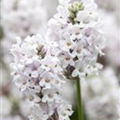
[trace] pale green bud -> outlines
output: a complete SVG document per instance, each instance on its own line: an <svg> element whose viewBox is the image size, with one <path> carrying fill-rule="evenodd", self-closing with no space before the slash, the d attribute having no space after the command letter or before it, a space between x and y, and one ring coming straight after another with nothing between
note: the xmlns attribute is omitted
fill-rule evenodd
<svg viewBox="0 0 120 120"><path fill-rule="evenodd" d="M85 9L84 8L84 7L82 2L74 2L74 3L69 5L68 9L70 13L70 17L73 23L77 22L76 21L76 17L78 12Z"/></svg>
<svg viewBox="0 0 120 120"><path fill-rule="evenodd" d="M71 18L75 18L75 14L72 12L70 12L70 16Z"/></svg>

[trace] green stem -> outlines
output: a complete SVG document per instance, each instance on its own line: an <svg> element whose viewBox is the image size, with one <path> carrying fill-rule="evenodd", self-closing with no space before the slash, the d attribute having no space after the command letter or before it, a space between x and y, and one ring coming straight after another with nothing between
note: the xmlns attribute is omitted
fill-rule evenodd
<svg viewBox="0 0 120 120"><path fill-rule="evenodd" d="M80 80L78 79L76 79L76 83L77 91L77 105L78 109L77 107L78 111L78 120L84 120L83 106L82 100L81 87Z"/></svg>

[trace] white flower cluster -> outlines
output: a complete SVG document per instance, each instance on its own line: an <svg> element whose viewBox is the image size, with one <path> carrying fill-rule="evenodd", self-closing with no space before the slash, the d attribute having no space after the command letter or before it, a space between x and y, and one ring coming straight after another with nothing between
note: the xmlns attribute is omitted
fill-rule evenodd
<svg viewBox="0 0 120 120"><path fill-rule="evenodd" d="M78 76L81 78L92 73L97 71L97 69L101 68L101 64L96 63L99 52L102 56L103 54L102 50L104 47L104 43L105 39L102 32L100 28L101 26L101 21L98 16L96 11L97 7L93 0L86 0L79 2L69 3L70 0L60 0L60 4L62 4L58 6L58 13L49 21L48 26L49 27L47 33L48 38L52 41L54 41L58 43L60 52L58 56L61 61L63 66L62 67L66 70L65 72L69 73L74 77Z"/></svg>
<svg viewBox="0 0 120 120"><path fill-rule="evenodd" d="M69 0L60 0L60 6L58 6L58 13L49 21L47 33L45 38L39 35L29 36L23 40L18 38L17 44L13 45L11 52L14 57L14 61L11 65L14 72L11 74L14 76L14 80L16 84L19 88L23 94L23 96L29 104L30 110L31 110L31 114L29 117L30 120L69 120L69 116L73 113L71 105L65 100L60 91L62 85L66 80L67 78L71 78L79 76L81 78L92 73L98 71L96 70L102 66L96 63L99 52L103 56L102 50L104 47L104 38L102 33L100 29L101 25L101 21L100 21L96 12L96 5L93 1L85 0L83 2L79 2L69 3Z"/></svg>
<svg viewBox="0 0 120 120"><path fill-rule="evenodd" d="M1 20L3 28L4 33L8 40L13 41L15 41L14 40L16 36L25 37L31 34L37 34L45 27L46 17L46 12L44 8L43 8L41 4L42 0L1 0L1 7L2 11Z"/></svg>
<svg viewBox="0 0 120 120"><path fill-rule="evenodd" d="M55 50L54 49L58 45L51 41L48 42L39 35L34 35L36 36L28 36L23 42L19 37L17 43L18 44L13 45L11 51L14 57L14 61L11 65L13 69L13 73L15 83L23 93L23 96L29 104L31 115L29 116L30 120L51 120L55 119L55 120L59 118L61 120L68 120L70 115L73 113L71 105L63 99L61 93L60 95L59 90L64 82L65 77L63 76L62 69L60 66L60 62L58 58L54 56L51 55L51 52Z"/></svg>

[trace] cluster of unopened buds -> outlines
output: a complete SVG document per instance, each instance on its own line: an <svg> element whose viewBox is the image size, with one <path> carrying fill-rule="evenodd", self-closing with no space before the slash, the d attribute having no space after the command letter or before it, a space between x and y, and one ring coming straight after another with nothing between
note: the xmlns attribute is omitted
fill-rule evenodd
<svg viewBox="0 0 120 120"><path fill-rule="evenodd" d="M92 1L87 3L87 0L80 2L71 3L67 0L60 0L60 4L58 7L58 12L48 23L48 28L47 33L45 37L38 35L29 36L22 41L19 37L16 44L12 46L11 52L14 57L14 61L11 65L13 70L12 75L13 75L15 84L17 85L23 94L23 96L29 104L30 108L30 113L29 120L69 120L73 112L71 104L66 100L64 99L59 91L67 79L74 79L75 77L84 78L85 76L97 71L97 69L101 67L96 61L99 53L103 54L101 50L105 47L103 43L104 39L99 27L100 27L100 21L96 12L96 5Z"/></svg>

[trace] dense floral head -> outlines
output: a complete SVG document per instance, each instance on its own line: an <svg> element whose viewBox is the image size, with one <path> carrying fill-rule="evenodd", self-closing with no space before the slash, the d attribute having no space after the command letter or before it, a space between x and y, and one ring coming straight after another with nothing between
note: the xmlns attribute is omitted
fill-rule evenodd
<svg viewBox="0 0 120 120"><path fill-rule="evenodd" d="M52 42L48 42L39 35L34 35L36 36L29 36L24 40L18 39L18 40L17 44L13 45L11 52L12 53L14 57L14 61L11 65L11 66L13 70L12 76L13 74L15 84L16 84L23 94L23 96L25 99L29 104L32 115L28 117L31 119L29 120L47 120L53 116L58 114L58 117L63 115L60 111L59 115L58 113L61 109L65 110L66 114L66 118L67 118L72 114L72 110L70 106L70 108L68 114L67 113L65 106L60 106L63 104L68 104L68 108L70 105L62 97L59 92L59 89L61 89L61 86L64 82L64 76L62 73L62 69L60 66L60 62L58 58L52 55L51 51L52 53L53 48L57 45ZM67 119L62 119L65 120Z"/></svg>
<svg viewBox="0 0 120 120"><path fill-rule="evenodd" d="M71 3L67 0L67 1L60 0L60 4L57 8L58 12L48 23L48 30L47 35L50 40L55 41L59 44L60 53L58 56L62 63L64 69L65 68L70 68L72 76L78 76L80 77L91 74L92 72L97 71L98 68L102 67L98 64L96 64L97 58L99 54L103 55L102 49L104 48L104 40L105 40L102 32L101 31L101 22L98 15L96 11L97 7L97 5L92 1L87 0L79 2L75 2Z"/></svg>

